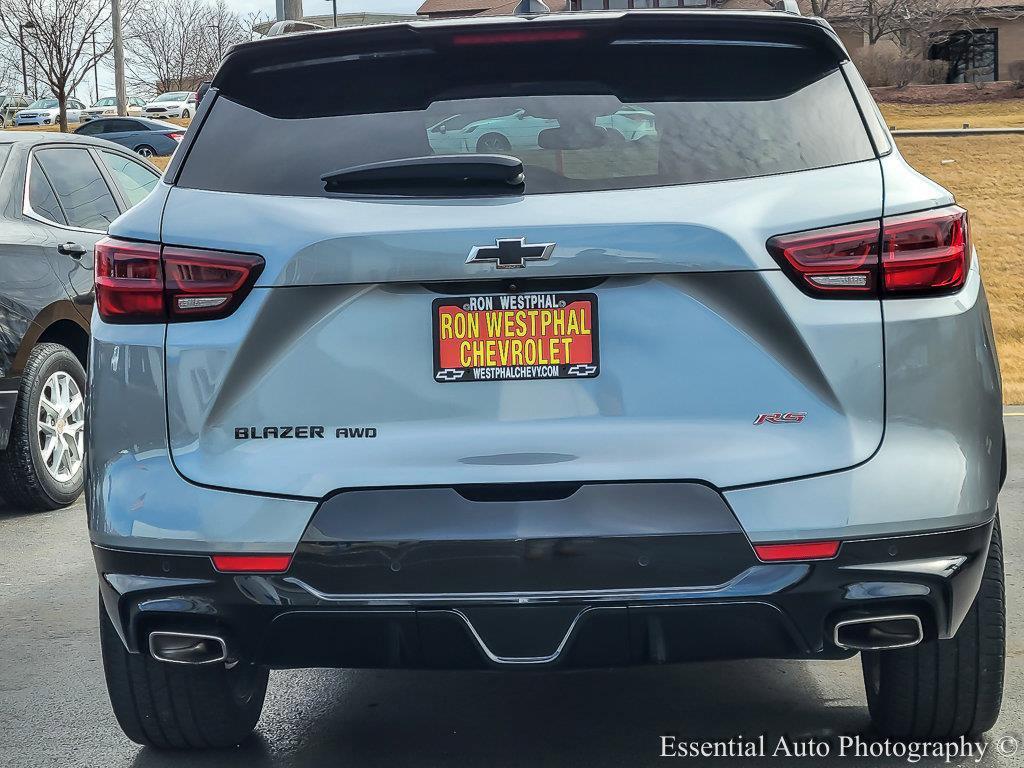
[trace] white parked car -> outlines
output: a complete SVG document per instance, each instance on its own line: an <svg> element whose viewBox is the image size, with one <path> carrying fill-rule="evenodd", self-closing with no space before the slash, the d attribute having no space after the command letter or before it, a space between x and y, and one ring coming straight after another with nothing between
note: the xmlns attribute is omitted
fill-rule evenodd
<svg viewBox="0 0 1024 768"><path fill-rule="evenodd" d="M116 97L106 97L99 99L83 112L81 118L83 122L100 117L117 115L117 102ZM142 116L145 104L145 100L139 97L128 97L127 112L129 116Z"/></svg>
<svg viewBox="0 0 1024 768"><path fill-rule="evenodd" d="M26 109L19 111L14 118L15 126L36 125L50 125L59 122L59 103L57 99L50 98L36 100ZM68 123L75 123L80 122L82 113L86 108L85 104L74 98L68 98L66 106Z"/></svg>
<svg viewBox="0 0 1024 768"><path fill-rule="evenodd" d="M195 92L189 91L167 92L158 96L152 101L146 104L143 109L143 116L161 119L170 117L179 118L189 118L195 115L197 107L197 96Z"/></svg>

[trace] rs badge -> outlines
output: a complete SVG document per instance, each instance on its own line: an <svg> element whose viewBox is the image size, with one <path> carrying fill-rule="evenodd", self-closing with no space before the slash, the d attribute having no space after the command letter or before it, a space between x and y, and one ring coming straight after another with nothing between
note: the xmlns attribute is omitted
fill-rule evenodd
<svg viewBox="0 0 1024 768"><path fill-rule="evenodd" d="M765 413L759 414L752 425L758 426L767 423L773 424L792 423L801 423L806 417L806 412L777 412L773 413Z"/></svg>

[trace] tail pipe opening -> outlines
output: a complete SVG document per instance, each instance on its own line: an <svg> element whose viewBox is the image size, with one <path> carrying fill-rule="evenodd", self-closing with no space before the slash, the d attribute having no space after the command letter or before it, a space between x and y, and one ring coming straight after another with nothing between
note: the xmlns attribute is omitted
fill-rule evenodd
<svg viewBox="0 0 1024 768"><path fill-rule="evenodd" d="M228 661L227 643L221 636L167 631L155 631L150 633L148 638L150 655L155 659L166 663L202 665Z"/></svg>
<svg viewBox="0 0 1024 768"><path fill-rule="evenodd" d="M834 625L834 644L840 648L852 650L886 650L916 646L924 639L923 627L920 618L913 614L858 617L841 620Z"/></svg>

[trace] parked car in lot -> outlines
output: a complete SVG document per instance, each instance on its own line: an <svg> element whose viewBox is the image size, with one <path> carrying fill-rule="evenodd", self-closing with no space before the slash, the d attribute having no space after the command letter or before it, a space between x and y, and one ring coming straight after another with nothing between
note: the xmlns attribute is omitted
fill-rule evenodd
<svg viewBox="0 0 1024 768"><path fill-rule="evenodd" d="M29 107L16 113L14 119L14 125L18 126L35 125L51 125L59 122L59 103L57 99L40 99L31 103ZM75 123L80 122L82 112L86 107L82 102L74 98L68 98L66 105L66 115L69 123Z"/></svg>
<svg viewBox="0 0 1024 768"><path fill-rule="evenodd" d="M19 510L48 510L71 503L79 496L83 483L83 435L89 318L93 302L92 248L114 218L142 199L158 183L159 171L119 146L85 137L55 133L0 132L0 372L0 496Z"/></svg>
<svg viewBox="0 0 1024 768"><path fill-rule="evenodd" d="M195 114L197 107L197 96L195 92L187 91L163 93L143 106L143 114L148 117L157 118L165 118L170 117L187 119Z"/></svg>
<svg viewBox="0 0 1024 768"><path fill-rule="evenodd" d="M0 94L0 129L1 129L13 124L15 114L23 109L28 107L31 102L30 98L22 94Z"/></svg>
<svg viewBox="0 0 1024 768"><path fill-rule="evenodd" d="M430 127L427 135L432 148L436 153L461 152L500 153L515 150L541 149L539 142L542 131L560 127L556 118L532 115L528 108L520 107L508 115L475 119L459 115L450 116ZM632 106L624 106L611 114L596 116L590 125L605 129L608 140L633 141L656 135L654 115L647 110Z"/></svg>
<svg viewBox="0 0 1024 768"><path fill-rule="evenodd" d="M82 112L81 117L82 122L84 122L106 116L117 116L117 101L116 97L105 97L98 100ZM133 96L127 99L126 110L129 116L141 116L145 102L142 98Z"/></svg>
<svg viewBox="0 0 1024 768"><path fill-rule="evenodd" d="M74 132L79 135L97 136L109 141L125 146L143 157L166 156L173 154L185 133L185 129L172 123L142 118L122 118L116 117L95 119L81 126Z"/></svg>
<svg viewBox="0 0 1024 768"><path fill-rule="evenodd" d="M997 499L1007 472L999 374L986 298L964 208L905 162L842 43L826 22L786 12L648 11L432 22L330 30L232 47L205 98L203 122L189 131L155 192L115 222L96 248L86 506L100 582L101 645L113 712L132 740L166 749L236 745L258 722L271 668L312 667L547 670L737 658L861 659L873 731L890 738L941 741L986 732L999 715L1004 664L1005 608ZM507 126L518 108L543 124L531 145L437 153L430 128L456 114ZM641 141L619 141L598 121L626 110L656 125Z"/></svg>

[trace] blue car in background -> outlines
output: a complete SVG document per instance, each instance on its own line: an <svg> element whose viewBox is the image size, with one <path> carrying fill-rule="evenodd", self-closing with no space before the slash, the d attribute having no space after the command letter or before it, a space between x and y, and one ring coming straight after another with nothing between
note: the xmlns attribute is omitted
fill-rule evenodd
<svg viewBox="0 0 1024 768"><path fill-rule="evenodd" d="M172 123L143 118L123 117L95 119L79 127L74 133L102 138L124 146L144 157L168 156L173 154L185 133L185 129Z"/></svg>

